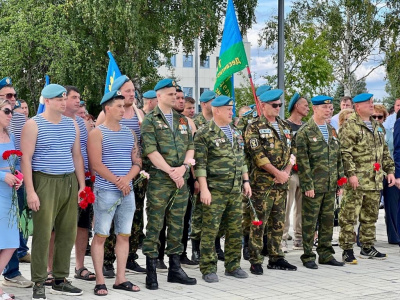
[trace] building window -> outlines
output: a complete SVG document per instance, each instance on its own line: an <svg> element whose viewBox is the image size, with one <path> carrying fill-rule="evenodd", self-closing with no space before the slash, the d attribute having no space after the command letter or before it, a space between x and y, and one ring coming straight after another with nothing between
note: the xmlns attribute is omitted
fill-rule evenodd
<svg viewBox="0 0 400 300"><path fill-rule="evenodd" d="M210 63L209 56L206 56L205 60L201 60L200 63L200 67L203 68L210 68Z"/></svg>
<svg viewBox="0 0 400 300"><path fill-rule="evenodd" d="M193 88L191 87L183 87L183 91L185 96L192 97L193 97Z"/></svg>
<svg viewBox="0 0 400 300"><path fill-rule="evenodd" d="M200 88L200 95L202 95L205 91L209 91L211 89L209 88Z"/></svg>
<svg viewBox="0 0 400 300"><path fill-rule="evenodd" d="M176 67L176 55L171 56L168 60L168 62L172 67Z"/></svg>
<svg viewBox="0 0 400 300"><path fill-rule="evenodd" d="M216 60L216 67L218 70L218 66L219 58L217 55Z"/></svg>
<svg viewBox="0 0 400 300"><path fill-rule="evenodd" d="M193 55L183 55L183 67L188 68L192 68L193 66Z"/></svg>

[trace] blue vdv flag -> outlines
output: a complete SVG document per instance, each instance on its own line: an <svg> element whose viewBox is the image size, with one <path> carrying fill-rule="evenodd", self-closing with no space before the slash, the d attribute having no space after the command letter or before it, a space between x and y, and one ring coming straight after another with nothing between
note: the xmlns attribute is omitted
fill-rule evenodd
<svg viewBox="0 0 400 300"><path fill-rule="evenodd" d="M109 50L107 53L109 57L109 63L108 67L106 80L105 87L105 91L104 93L110 92L111 90L112 85L115 79L122 75L114 58L111 52Z"/></svg>
<svg viewBox="0 0 400 300"><path fill-rule="evenodd" d="M44 103L41 102L43 102L43 98L41 97L39 104L38 111L37 109L37 114L43 113L45 111L45 107ZM50 79L48 75L46 73L45 78L45 85L43 86L46 86L50 84Z"/></svg>

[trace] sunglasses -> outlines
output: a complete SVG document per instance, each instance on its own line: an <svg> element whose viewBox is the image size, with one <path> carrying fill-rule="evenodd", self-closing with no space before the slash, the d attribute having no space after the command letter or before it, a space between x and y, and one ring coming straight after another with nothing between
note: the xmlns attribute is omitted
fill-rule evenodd
<svg viewBox="0 0 400 300"><path fill-rule="evenodd" d="M12 116L13 112L11 109L7 108L6 108L2 110L6 115L10 115L11 114Z"/></svg>
<svg viewBox="0 0 400 300"><path fill-rule="evenodd" d="M266 102L274 108L282 107L283 103L278 103L280 104L275 103L269 104L271 103Z"/></svg>
<svg viewBox="0 0 400 300"><path fill-rule="evenodd" d="M375 119L381 120L385 117L382 115L373 115L371 116Z"/></svg>
<svg viewBox="0 0 400 300"><path fill-rule="evenodd" d="M15 100L17 98L17 94L10 93L6 93L8 94L0 95L1 96L2 96L6 98L8 100L12 99L14 96Z"/></svg>

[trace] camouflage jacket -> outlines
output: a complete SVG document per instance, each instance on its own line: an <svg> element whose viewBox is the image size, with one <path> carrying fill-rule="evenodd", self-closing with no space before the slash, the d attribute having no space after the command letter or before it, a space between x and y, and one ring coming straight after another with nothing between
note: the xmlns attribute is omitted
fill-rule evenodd
<svg viewBox="0 0 400 300"><path fill-rule="evenodd" d="M207 179L208 187L217 190L229 193L240 193L242 186L242 174L247 172L247 167L244 163L244 142L242 136L238 130L231 126L233 133L233 146L222 130L216 124L212 119L207 125L202 127L197 131L194 139L195 149L195 160L196 158L195 173L196 177L205 176Z"/></svg>
<svg viewBox="0 0 400 300"><path fill-rule="evenodd" d="M342 161L340 151L339 141L335 130L331 125L327 124L328 133L329 133L328 143L327 144L319 128L312 117L308 122L303 125L297 132L296 137L297 160L300 185L303 192L313 190L317 193L335 192L337 188L337 180L344 176Z"/></svg>
<svg viewBox="0 0 400 300"><path fill-rule="evenodd" d="M273 184L274 176L263 169L262 166L267 164L271 164L280 171L285 168L289 162L290 156L292 154L296 155L296 151L292 144L292 136L289 124L278 117L276 118L281 135L280 137L270 122L263 115L247 126L245 135L246 147L252 157L254 166L250 173L250 178L252 189L257 190L264 190ZM276 187L280 189L287 189L288 187L287 183L285 184L277 184Z"/></svg>
<svg viewBox="0 0 400 300"><path fill-rule="evenodd" d="M194 124L195 123L197 129L198 129L203 125L209 122L205 119L205 118L202 112L198 113L193 119Z"/></svg>
<svg viewBox="0 0 400 300"><path fill-rule="evenodd" d="M244 134L246 129L248 125L254 122L257 118L258 117L257 112L258 111L254 110L252 112L245 116L242 116L239 121L236 127Z"/></svg>
<svg viewBox="0 0 400 300"><path fill-rule="evenodd" d="M384 171L388 174L394 174L394 163L389 153L387 145L385 141L385 131L383 127L371 117L370 119L373 128L373 132L370 131L357 113L352 113L346 122L342 126L339 133L340 145L345 175L348 177L357 176L360 185L359 189L364 190L379 190L383 189L383 182ZM381 167L379 171L374 170L374 163L379 163ZM351 188L348 184L346 188Z"/></svg>
<svg viewBox="0 0 400 300"><path fill-rule="evenodd" d="M145 164L152 167L149 168L149 172L155 172L155 168L147 156L157 150L171 167L177 167L183 165L187 150L194 150L193 139L187 118L173 110L173 126L172 131L158 105L153 111L146 115L142 123L141 129L142 137L142 154Z"/></svg>

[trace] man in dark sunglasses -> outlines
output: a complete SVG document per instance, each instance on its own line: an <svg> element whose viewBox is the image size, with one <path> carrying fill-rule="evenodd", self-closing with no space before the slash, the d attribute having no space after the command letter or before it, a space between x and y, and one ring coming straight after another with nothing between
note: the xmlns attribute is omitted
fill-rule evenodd
<svg viewBox="0 0 400 300"><path fill-rule="evenodd" d="M245 137L247 150L253 159L253 169L250 173L250 182L253 193L252 199L257 216L252 216L253 221L256 217L262 222L261 227L252 223L250 230L249 250L250 254L251 273L257 275L263 275L262 263L264 258L262 254L264 229L265 227L271 237L268 241L268 250L269 256L268 269L290 270L294 271L298 269L284 259L284 254L281 249L281 243L285 218L285 204L287 196L289 175L295 162L291 159L291 154L296 154L292 144L292 136L290 125L279 118L279 112L282 105L280 98L283 93L281 89L266 91L259 98L262 103L262 115L252 123L247 126Z"/></svg>
<svg viewBox="0 0 400 300"><path fill-rule="evenodd" d="M21 262L30 263L30 258L29 249L26 244L27 240L23 238L23 234L20 230L20 247L15 251L8 264L5 268L3 274L4 278L3 285L13 287L27 288L33 286L32 282L25 278L24 278L19 270L19 263ZM13 114L9 127L9 131L15 135L15 146L17 150L20 150L20 141L22 129L26 122L26 118L23 114L12 111L15 107L16 101L16 93L10 77L6 77L0 80L0 98L8 100L10 102L12 110L10 111L8 108L3 110L5 114ZM24 183L17 191L19 207L20 207L20 213L22 213L24 206Z"/></svg>

